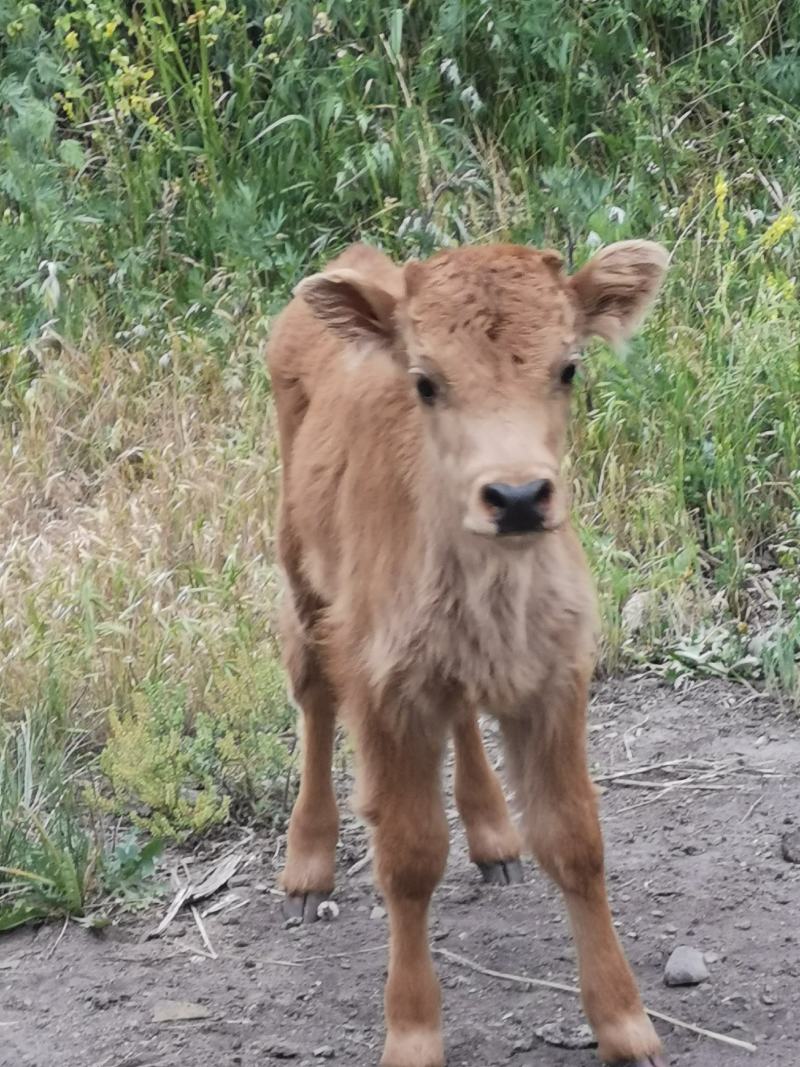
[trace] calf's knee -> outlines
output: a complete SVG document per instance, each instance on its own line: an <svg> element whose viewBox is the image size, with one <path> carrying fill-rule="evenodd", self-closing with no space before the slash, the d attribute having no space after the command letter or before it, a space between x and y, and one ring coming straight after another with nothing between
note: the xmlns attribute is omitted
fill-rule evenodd
<svg viewBox="0 0 800 1067"><path fill-rule="evenodd" d="M376 878L386 897L427 900L444 874L449 846L448 828L444 813L437 814L427 812L416 819L407 816L394 820L387 816L379 818L375 832Z"/></svg>

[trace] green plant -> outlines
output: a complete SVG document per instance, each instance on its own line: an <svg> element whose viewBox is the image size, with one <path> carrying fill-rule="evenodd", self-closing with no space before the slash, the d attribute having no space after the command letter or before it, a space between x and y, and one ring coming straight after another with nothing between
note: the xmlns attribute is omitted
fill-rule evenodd
<svg viewBox="0 0 800 1067"><path fill-rule="evenodd" d="M99 911L114 898L121 899L140 889L141 880L150 877L161 846L157 840L140 847L132 838L112 848L106 828L87 814L81 795L93 767L85 736L65 728L63 720L52 708L40 707L17 722L0 727L0 932L33 920L57 917L90 917L96 923Z"/></svg>
<svg viewBox="0 0 800 1067"><path fill-rule="evenodd" d="M113 797L110 807L160 837L180 838L201 833L227 820L232 804L239 814L254 816L269 814L276 800L278 783L288 770L288 751L282 739L291 724L283 676L271 652L262 659L241 656L239 663L230 663L213 681L203 699L203 708L190 719L185 691L162 680L145 684L133 697L130 710L126 714L110 713L110 734L99 763L109 781Z"/></svg>

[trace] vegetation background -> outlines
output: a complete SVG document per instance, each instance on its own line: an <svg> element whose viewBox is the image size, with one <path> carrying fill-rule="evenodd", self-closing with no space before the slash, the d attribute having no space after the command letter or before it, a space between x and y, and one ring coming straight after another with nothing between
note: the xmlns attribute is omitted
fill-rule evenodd
<svg viewBox="0 0 800 1067"><path fill-rule="evenodd" d="M71 912L97 922L113 903L141 901L161 841L199 835L229 820L280 820L290 785L292 727L271 627L276 589L272 536L277 466L270 392L261 354L271 318L300 276L360 236L403 258L469 240L505 239L556 246L577 266L601 243L636 235L662 240L674 256L667 290L644 335L621 360L599 346L591 353L578 399L573 466L576 516L597 576L605 621L602 670L645 664L673 679L697 670L765 683L789 701L800 699L800 308L796 283L800 83L800 6L786 0L406 0L278 0L204 3L199 0L0 0L0 929L37 917Z"/></svg>

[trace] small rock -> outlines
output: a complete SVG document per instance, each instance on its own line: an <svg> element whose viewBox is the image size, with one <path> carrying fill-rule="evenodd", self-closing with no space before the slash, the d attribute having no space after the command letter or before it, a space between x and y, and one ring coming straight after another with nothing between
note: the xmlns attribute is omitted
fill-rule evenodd
<svg viewBox="0 0 800 1067"><path fill-rule="evenodd" d="M374 920L381 920L385 918L387 913L383 907L379 905L372 906L370 913L370 918Z"/></svg>
<svg viewBox="0 0 800 1067"><path fill-rule="evenodd" d="M709 973L702 953L697 949L687 946L679 946L674 949L667 962L664 974L664 981L667 986L675 986L696 985L708 979Z"/></svg>
<svg viewBox="0 0 800 1067"><path fill-rule="evenodd" d="M538 1028L535 1032L538 1037L550 1045L570 1049L583 1049L595 1047L597 1042L591 1030L586 1024L573 1028L566 1029L559 1023L550 1023Z"/></svg>
<svg viewBox="0 0 800 1067"><path fill-rule="evenodd" d="M299 1052L296 1047L287 1043L274 1043L266 1048L267 1054L276 1059L293 1059L299 1057Z"/></svg>
<svg viewBox="0 0 800 1067"><path fill-rule="evenodd" d="M322 1045L313 1051L313 1056L317 1058L326 1059L334 1058L335 1053L333 1047L326 1045Z"/></svg>
<svg viewBox="0 0 800 1067"><path fill-rule="evenodd" d="M741 930L747 930L751 929L752 924L750 920L739 920L734 923L734 928Z"/></svg>
<svg viewBox="0 0 800 1067"><path fill-rule="evenodd" d="M208 1019L211 1014L209 1009L198 1003L183 1001L159 1000L154 1005L152 1018L155 1023L159 1023L198 1020Z"/></svg>
<svg viewBox="0 0 800 1067"><path fill-rule="evenodd" d="M245 873L239 873L231 876L231 877L228 881L228 885L232 888L248 887L250 883L250 876Z"/></svg>
<svg viewBox="0 0 800 1067"><path fill-rule="evenodd" d="M533 1047L533 1037L522 1037L513 1044L512 1049L512 1053L518 1053L531 1051Z"/></svg>
<svg viewBox="0 0 800 1067"><path fill-rule="evenodd" d="M712 951L703 953L703 957L705 962L710 965L719 962L720 958L719 954Z"/></svg>
<svg viewBox="0 0 800 1067"><path fill-rule="evenodd" d="M788 862L796 864L800 863L800 830L787 831L782 835L781 844L781 851L783 859Z"/></svg>
<svg viewBox="0 0 800 1067"><path fill-rule="evenodd" d="M327 900L319 903L317 910L317 916L319 920L331 922L339 917L339 908L335 901L331 900Z"/></svg>

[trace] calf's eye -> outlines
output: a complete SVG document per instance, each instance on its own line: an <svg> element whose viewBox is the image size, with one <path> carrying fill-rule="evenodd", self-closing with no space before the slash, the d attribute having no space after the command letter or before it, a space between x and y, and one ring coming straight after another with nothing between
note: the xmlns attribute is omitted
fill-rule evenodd
<svg viewBox="0 0 800 1067"><path fill-rule="evenodd" d="M577 369L577 363L569 363L561 370L560 380L563 385L568 386L572 383L575 377Z"/></svg>
<svg viewBox="0 0 800 1067"><path fill-rule="evenodd" d="M430 406L434 403L438 392L435 382L425 375L418 375L416 381L416 386L417 392L422 402Z"/></svg>

